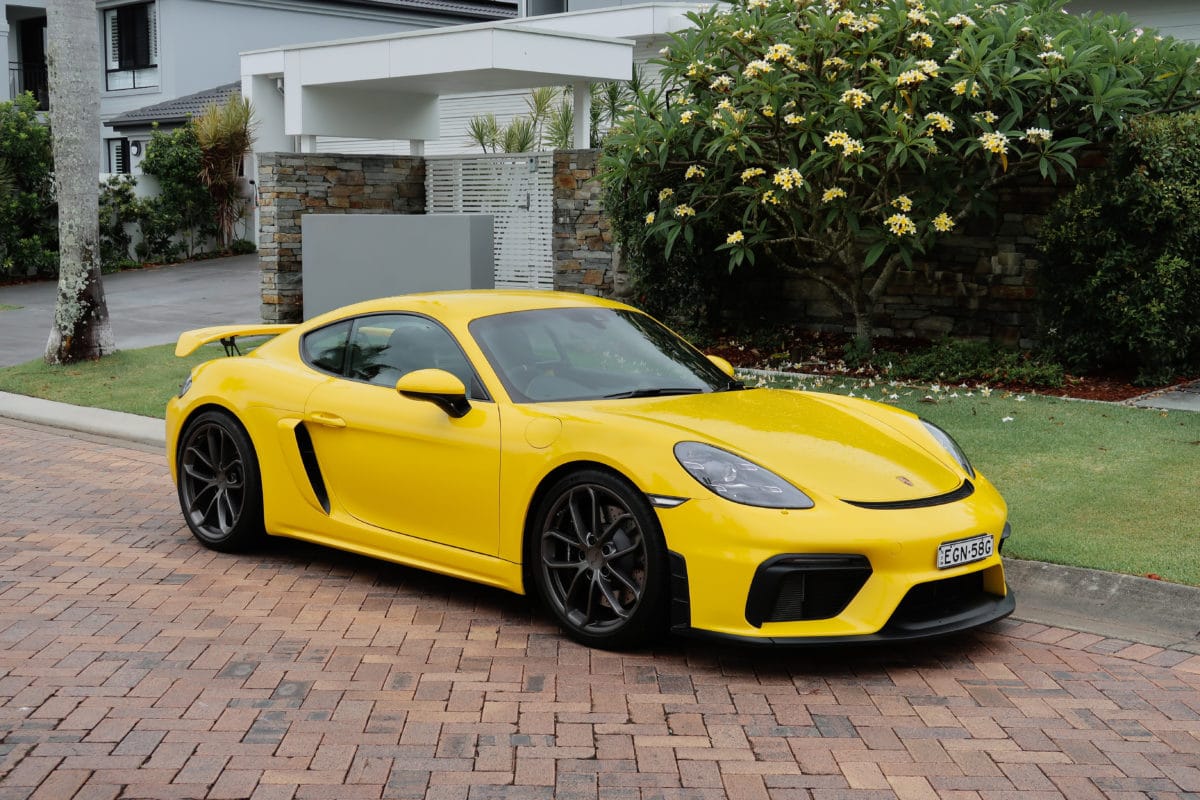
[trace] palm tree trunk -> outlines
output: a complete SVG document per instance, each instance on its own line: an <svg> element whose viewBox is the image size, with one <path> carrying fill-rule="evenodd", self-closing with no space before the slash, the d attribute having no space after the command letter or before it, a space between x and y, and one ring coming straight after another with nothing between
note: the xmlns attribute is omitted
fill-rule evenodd
<svg viewBox="0 0 1200 800"><path fill-rule="evenodd" d="M101 71L95 0L49 0L47 7L48 58L52 141L55 164L55 186L59 209L59 280L54 322L44 357L48 363L65 363L97 358L115 349L100 272L98 208L99 149L99 82Z"/></svg>

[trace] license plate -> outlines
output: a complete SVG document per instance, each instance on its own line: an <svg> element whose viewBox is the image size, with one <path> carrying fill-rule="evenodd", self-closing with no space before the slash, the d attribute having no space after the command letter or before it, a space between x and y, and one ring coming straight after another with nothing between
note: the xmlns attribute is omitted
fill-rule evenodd
<svg viewBox="0 0 1200 800"><path fill-rule="evenodd" d="M985 559L991 556L994 550L994 538L989 534L983 534L975 537L944 543L939 546L937 553L937 569L946 569Z"/></svg>

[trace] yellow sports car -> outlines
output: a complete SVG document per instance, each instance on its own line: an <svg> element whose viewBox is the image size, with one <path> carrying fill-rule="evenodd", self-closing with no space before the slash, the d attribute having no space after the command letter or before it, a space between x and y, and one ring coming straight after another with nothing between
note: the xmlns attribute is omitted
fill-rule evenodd
<svg viewBox="0 0 1200 800"><path fill-rule="evenodd" d="M212 360L197 367L167 408L168 452L184 516L194 535L208 547L229 552L249 547L264 533L301 539L537 596L571 637L594 647L631 647L671 630L742 642L793 643L905 640L964 630L1001 618L1014 610L999 553L1008 530L1005 502L945 432L911 414L857 398L742 386L727 361L707 357L650 317L620 303L567 293L470 291L392 297L349 306L298 325L231 326L184 332L175 352L184 356L206 342L221 341L235 354L238 336L275 336L244 356Z"/></svg>

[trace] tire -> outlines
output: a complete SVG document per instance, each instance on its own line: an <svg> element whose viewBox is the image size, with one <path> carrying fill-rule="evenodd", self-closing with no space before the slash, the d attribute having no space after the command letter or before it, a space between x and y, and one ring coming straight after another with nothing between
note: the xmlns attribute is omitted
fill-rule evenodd
<svg viewBox="0 0 1200 800"><path fill-rule="evenodd" d="M616 649L636 647L665 632L669 582L666 549L659 523L646 500L628 481L607 472L592 469L575 472L557 481L536 505L527 542L526 559L539 597L570 637L593 648Z"/></svg>
<svg viewBox="0 0 1200 800"><path fill-rule="evenodd" d="M243 428L232 416L220 411L205 411L189 421L182 434L177 452L177 489L183 515L193 535L208 548L223 552L237 552L245 550L260 542L264 535L261 477L254 448Z"/></svg>

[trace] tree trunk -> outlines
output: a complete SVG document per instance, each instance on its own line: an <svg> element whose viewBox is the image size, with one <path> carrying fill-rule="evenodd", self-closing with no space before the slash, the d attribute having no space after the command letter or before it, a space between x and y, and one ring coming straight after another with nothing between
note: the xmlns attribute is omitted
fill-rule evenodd
<svg viewBox="0 0 1200 800"><path fill-rule="evenodd" d="M55 187L59 210L59 280L54 323L44 356L47 363L69 363L85 359L95 359L115 349L100 272L98 210L99 149L99 82L101 70L96 6L94 0L48 0L47 25L51 132L55 165Z"/></svg>

